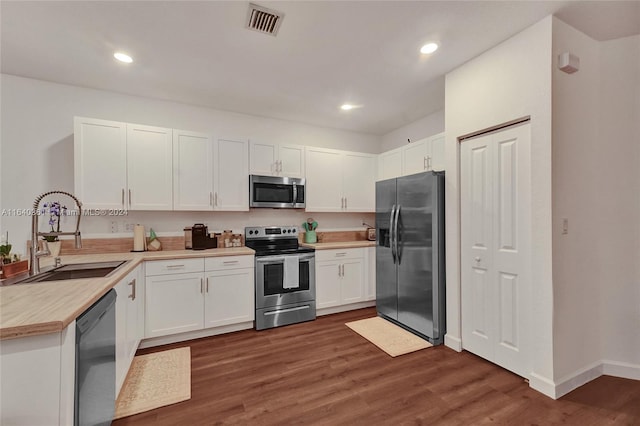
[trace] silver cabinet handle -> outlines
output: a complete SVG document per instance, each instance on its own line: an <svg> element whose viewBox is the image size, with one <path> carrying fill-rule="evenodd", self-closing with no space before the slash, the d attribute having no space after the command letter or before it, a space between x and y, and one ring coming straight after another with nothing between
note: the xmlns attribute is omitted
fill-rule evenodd
<svg viewBox="0 0 640 426"><path fill-rule="evenodd" d="M123 208L124 210L125 204L125 189L123 188L122 187L121 200Z"/></svg>
<svg viewBox="0 0 640 426"><path fill-rule="evenodd" d="M214 193L210 192L210 202L209 202L212 207L213 205L213 194Z"/></svg>
<svg viewBox="0 0 640 426"><path fill-rule="evenodd" d="M345 201L344 205L345 209L348 209L348 203L347 205L348 199L349 198L345 197Z"/></svg>
<svg viewBox="0 0 640 426"><path fill-rule="evenodd" d="M209 277L206 277L206 293L210 292L209 291Z"/></svg>
<svg viewBox="0 0 640 426"><path fill-rule="evenodd" d="M132 291L130 295L128 296L132 301L135 300L136 296L136 279L133 279L128 285L132 286Z"/></svg>
<svg viewBox="0 0 640 426"><path fill-rule="evenodd" d="M216 191L214 194L214 205L217 206L218 204L218 195Z"/></svg>
<svg viewBox="0 0 640 426"><path fill-rule="evenodd" d="M232 264L236 264L240 261L236 260L231 260L233 261L223 261L223 264L228 265Z"/></svg>
<svg viewBox="0 0 640 426"><path fill-rule="evenodd" d="M204 280L205 279L201 278L201 293L205 294L204 293Z"/></svg>
<svg viewBox="0 0 640 426"><path fill-rule="evenodd" d="M279 172L282 172L282 160L280 160L278 161L279 165Z"/></svg>
<svg viewBox="0 0 640 426"><path fill-rule="evenodd" d="M432 166L431 165L431 156L428 156L427 159L427 170L431 170Z"/></svg>
<svg viewBox="0 0 640 426"><path fill-rule="evenodd" d="M341 209L344 209L344 197L341 197Z"/></svg>
<svg viewBox="0 0 640 426"><path fill-rule="evenodd" d="M129 207L131 207L132 192L130 188L128 191L128 195Z"/></svg>
<svg viewBox="0 0 640 426"><path fill-rule="evenodd" d="M427 170L428 167L427 162L427 157L423 157L423 170Z"/></svg>
<svg viewBox="0 0 640 426"><path fill-rule="evenodd" d="M341 277L341 266L342 265L338 264L338 277Z"/></svg>
<svg viewBox="0 0 640 426"><path fill-rule="evenodd" d="M335 253L336 258L337 257L341 257L346 255L348 253L344 252L338 252L340 253Z"/></svg>
<svg viewBox="0 0 640 426"><path fill-rule="evenodd" d="M176 264L172 265L167 265L166 268L183 268L186 266L183 264Z"/></svg>

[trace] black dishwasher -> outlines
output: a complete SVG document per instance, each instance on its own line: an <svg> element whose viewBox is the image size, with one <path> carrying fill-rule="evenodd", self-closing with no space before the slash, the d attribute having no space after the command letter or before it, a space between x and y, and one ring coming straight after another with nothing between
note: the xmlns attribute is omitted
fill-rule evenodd
<svg viewBox="0 0 640 426"><path fill-rule="evenodd" d="M76 349L74 426L81 426L110 425L115 411L115 309L116 291L112 289L76 319Z"/></svg>

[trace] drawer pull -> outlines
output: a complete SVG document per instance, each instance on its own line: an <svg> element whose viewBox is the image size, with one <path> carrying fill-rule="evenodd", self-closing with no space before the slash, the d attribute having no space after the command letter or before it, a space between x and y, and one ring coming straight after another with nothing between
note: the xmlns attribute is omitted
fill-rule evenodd
<svg viewBox="0 0 640 426"><path fill-rule="evenodd" d="M238 260L234 260L232 261L223 261L223 264L236 264L240 262Z"/></svg>
<svg viewBox="0 0 640 426"><path fill-rule="evenodd" d="M183 268L186 266L183 264L179 264L175 265L167 265L166 268Z"/></svg>
<svg viewBox="0 0 640 426"><path fill-rule="evenodd" d="M338 257L346 256L347 253L345 252L339 252L341 253L336 253L335 256Z"/></svg>

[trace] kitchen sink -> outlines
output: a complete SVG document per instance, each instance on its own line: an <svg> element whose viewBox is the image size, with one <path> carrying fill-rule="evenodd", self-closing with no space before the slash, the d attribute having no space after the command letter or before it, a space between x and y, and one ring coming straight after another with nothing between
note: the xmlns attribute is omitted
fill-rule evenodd
<svg viewBox="0 0 640 426"><path fill-rule="evenodd" d="M74 264L64 265L53 269L22 280L16 283L33 283L76 279L106 277L116 269L128 261L109 261L107 262L101 262Z"/></svg>

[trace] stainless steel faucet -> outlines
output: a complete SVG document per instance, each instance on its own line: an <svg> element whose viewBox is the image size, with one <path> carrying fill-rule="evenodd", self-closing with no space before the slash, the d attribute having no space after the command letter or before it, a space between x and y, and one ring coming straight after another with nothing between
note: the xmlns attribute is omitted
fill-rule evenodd
<svg viewBox="0 0 640 426"><path fill-rule="evenodd" d="M50 191L40 195L34 199L32 217L32 229L29 272L30 276L40 273L40 257L51 254L45 240L43 243L43 250L38 249L38 236L45 236L75 235L75 247L78 249L82 248L81 235L79 228L82 215L82 203L73 195L64 191ZM76 227L75 232L38 232L38 213L39 205L43 198L52 194L62 194L68 196L74 200L78 208Z"/></svg>

